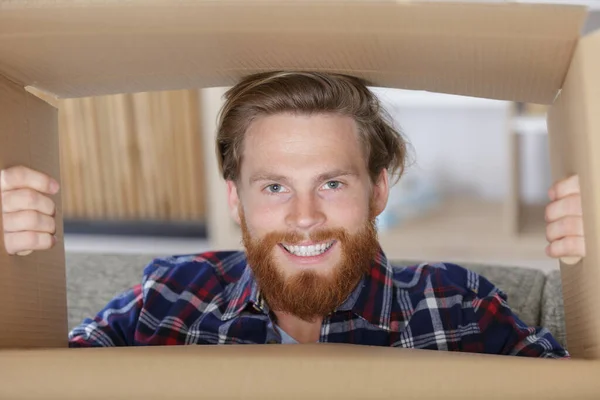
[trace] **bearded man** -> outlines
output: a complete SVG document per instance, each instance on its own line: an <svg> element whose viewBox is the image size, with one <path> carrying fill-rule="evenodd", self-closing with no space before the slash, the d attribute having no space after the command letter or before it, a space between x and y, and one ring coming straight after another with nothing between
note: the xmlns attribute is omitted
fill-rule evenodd
<svg viewBox="0 0 600 400"><path fill-rule="evenodd" d="M455 264L448 263L393 266L379 246L375 221L386 205L390 186L402 176L406 160L406 144L387 118L365 81L345 75L309 72L272 72L248 76L227 92L220 118L216 145L220 170L227 183L229 209L234 220L240 225L245 251L223 251L156 259L146 267L141 284L113 299L96 317L88 319L69 333L70 347L109 346L328 342L553 358L569 357L545 327L527 327L508 306L505 295L485 278ZM53 246L53 207L45 193L57 193L57 183L47 176L22 166L3 171L2 180L5 244L10 254L41 250ZM556 183L551 192L547 213L549 245L547 251L550 257L584 256L579 184L576 176ZM29 209L13 207L27 190ZM26 219L33 211L39 218Z"/></svg>

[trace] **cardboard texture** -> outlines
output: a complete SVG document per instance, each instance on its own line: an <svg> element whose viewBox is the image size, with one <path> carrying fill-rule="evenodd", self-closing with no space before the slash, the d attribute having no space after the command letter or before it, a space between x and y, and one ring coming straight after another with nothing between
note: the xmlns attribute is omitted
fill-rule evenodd
<svg viewBox="0 0 600 400"><path fill-rule="evenodd" d="M51 398L70 399L112 399L145 400L217 398L222 399L417 399L421 400L456 399L536 399L552 400L561 399L596 400L600 391L600 363L584 360L545 360L471 354L336 344L316 344L312 345L279 345L183 346L140 348L45 350L30 352L5 351L0 360L1 377L12 384L0 387L0 394L7 399Z"/></svg>
<svg viewBox="0 0 600 400"><path fill-rule="evenodd" d="M595 399L600 397L600 317L595 290L600 284L599 233L600 177L600 115L594 112L600 105L600 33L579 39L587 10L577 7L539 5L373 1L255 1L96 1L92 0L20 1L0 0L0 168L23 163L59 178L56 109L28 93L39 91L52 99L116 93L231 85L244 74L275 69L300 69L344 72L367 78L375 85L549 104L554 178L577 172L581 176L586 236L587 257L576 265L562 265L569 348L576 360L563 361L337 345L291 346L192 346L169 348L69 349L34 349L66 346L66 306L63 246L24 258L9 256L0 248L0 398L117 398L365 398L546 399Z"/></svg>
<svg viewBox="0 0 600 400"><path fill-rule="evenodd" d="M0 235L2 246L0 253L0 319L2 326L0 330L0 347L64 347L66 343L66 328L67 314L65 306L66 286L62 241L51 251L32 254L31 258L16 257L8 256L4 250L3 235ZM21 164L25 164L59 177L58 127L57 110L5 78L0 77L0 168ZM61 219L60 195L53 198L57 204L57 218ZM57 236L62 238L62 227L58 227Z"/></svg>
<svg viewBox="0 0 600 400"><path fill-rule="evenodd" d="M124 2L110 1L2 1L0 6L0 72L14 80L63 97L229 85L248 73L279 68L312 69L346 72L365 77L380 85L539 103L551 103L562 82L585 17L585 9L578 7L495 4L460 4L383 1L177 1L137 0Z"/></svg>
<svg viewBox="0 0 600 400"><path fill-rule="evenodd" d="M561 179L576 173L579 174L584 212L584 230L587 238L599 238L600 220L600 184L600 156L600 116L598 112L600 108L600 31L580 40L562 90L549 112L548 122L553 180ZM598 243L586 241L586 258L575 265L562 265L561 270L569 351L576 357L600 358L600 311L591 299L595 298L600 280L600 258Z"/></svg>

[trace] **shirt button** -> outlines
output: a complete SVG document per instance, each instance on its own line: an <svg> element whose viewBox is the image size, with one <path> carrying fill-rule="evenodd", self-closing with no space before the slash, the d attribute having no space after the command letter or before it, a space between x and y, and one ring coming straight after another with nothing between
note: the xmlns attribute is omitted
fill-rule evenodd
<svg viewBox="0 0 600 400"><path fill-rule="evenodd" d="M268 339L267 344L276 344L278 343L277 340L273 339L269 340Z"/></svg>

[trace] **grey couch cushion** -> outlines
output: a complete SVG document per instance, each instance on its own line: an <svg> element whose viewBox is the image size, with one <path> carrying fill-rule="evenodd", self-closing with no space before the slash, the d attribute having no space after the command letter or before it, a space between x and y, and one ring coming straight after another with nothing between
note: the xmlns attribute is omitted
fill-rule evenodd
<svg viewBox="0 0 600 400"><path fill-rule="evenodd" d="M67 296L68 308L68 322L69 330L80 323L87 317L94 317L112 298L135 285L141 283L142 274L146 265L153 260L154 256L150 255L98 254L88 254L66 253Z"/></svg>
<svg viewBox="0 0 600 400"><path fill-rule="evenodd" d="M562 346L566 347L566 332L565 323L564 304L562 292L561 275L559 270L556 270L549 273L546 280L545 287L542 299L542 304L541 325L549 329Z"/></svg>

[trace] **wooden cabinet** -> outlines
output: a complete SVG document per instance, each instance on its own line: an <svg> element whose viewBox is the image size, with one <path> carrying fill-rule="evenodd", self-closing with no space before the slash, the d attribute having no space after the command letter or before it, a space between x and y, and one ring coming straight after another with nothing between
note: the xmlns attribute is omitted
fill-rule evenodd
<svg viewBox="0 0 600 400"><path fill-rule="evenodd" d="M200 134L199 97L197 90L188 90L115 95L89 98L61 100L59 104L59 120L64 213L65 219L100 221L201 221L205 218L204 160Z"/></svg>

